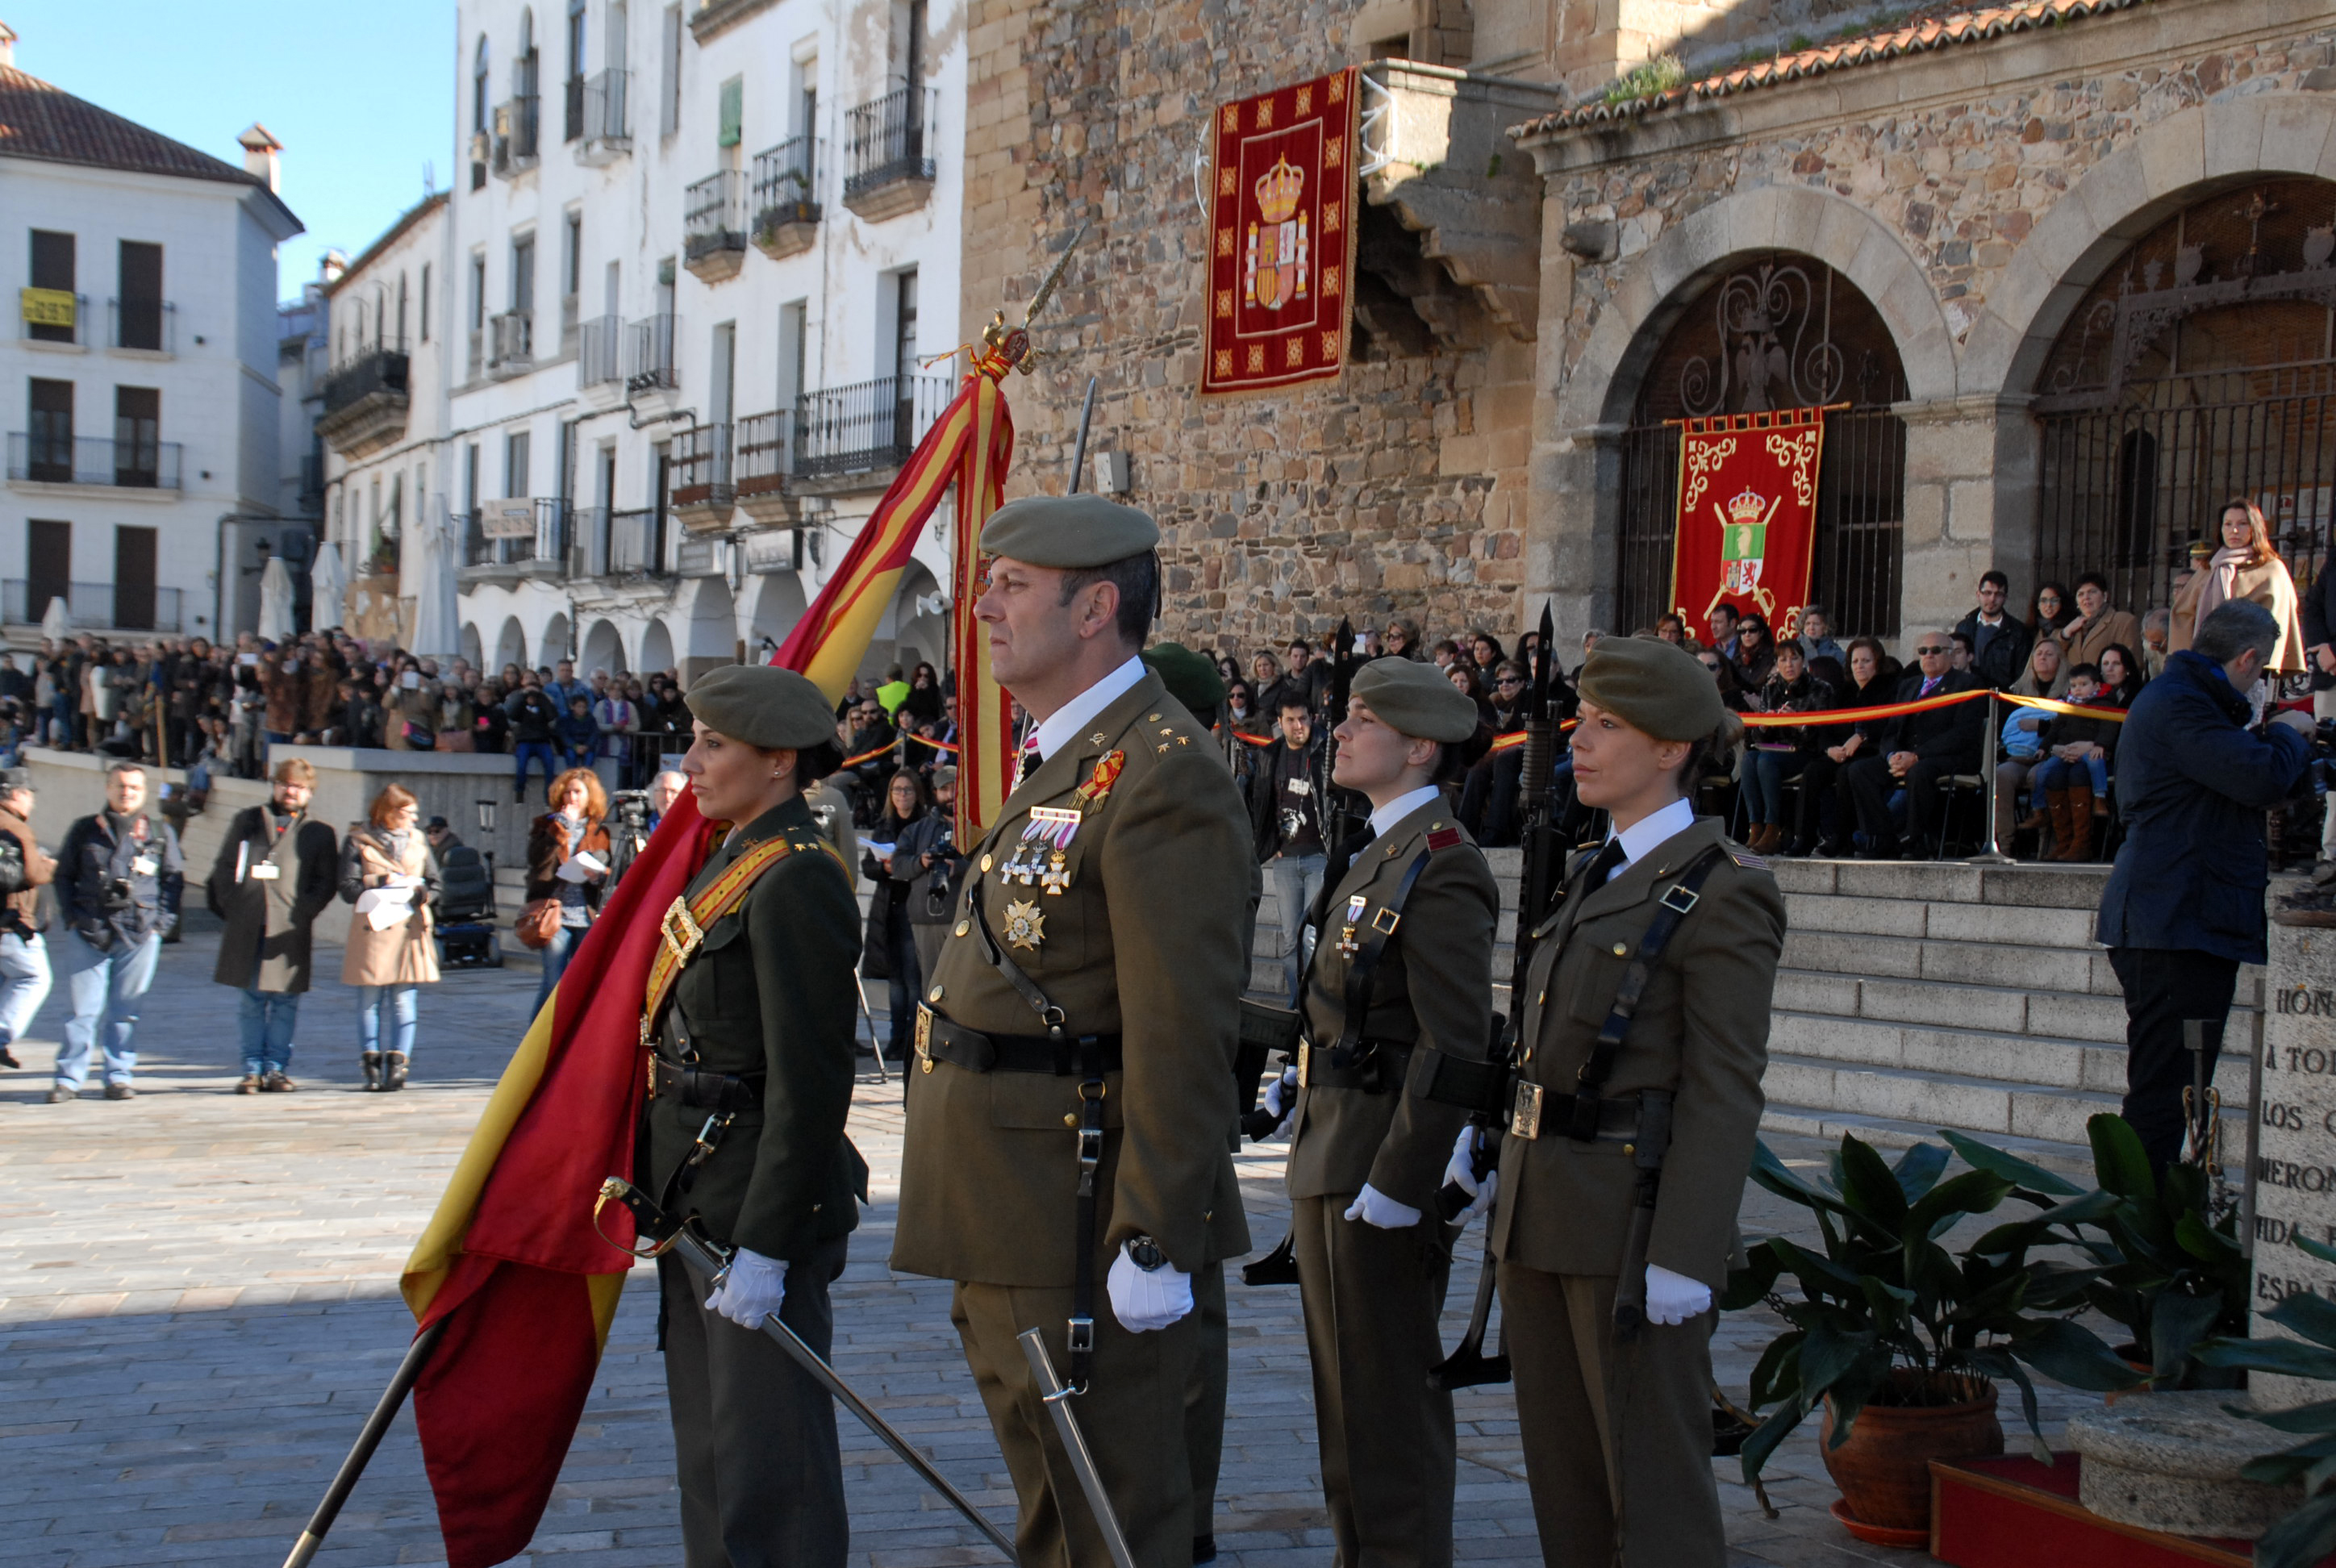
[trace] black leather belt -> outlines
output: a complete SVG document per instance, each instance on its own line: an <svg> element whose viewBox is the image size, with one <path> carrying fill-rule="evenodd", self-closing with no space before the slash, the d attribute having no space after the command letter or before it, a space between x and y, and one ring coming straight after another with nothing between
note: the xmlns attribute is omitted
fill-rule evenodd
<svg viewBox="0 0 2336 1568"><path fill-rule="evenodd" d="M939 1060L975 1073L999 1071L1071 1076L1079 1074L1078 1037L1065 1036L1060 1042L1045 1036L993 1035L959 1026L920 1003L917 1018L915 1047L921 1069L930 1073L932 1063ZM1092 1036L1100 1050L1103 1072L1122 1070L1122 1035Z"/></svg>
<svg viewBox="0 0 2336 1568"><path fill-rule="evenodd" d="M1540 1084L1519 1078L1512 1086L1507 1130L1512 1135L1529 1140L1538 1139L1545 1133L1568 1134L1576 1112L1577 1095L1546 1092ZM1640 1096L1631 1094L1611 1098L1601 1097L1591 1101L1596 1120L1595 1141L1630 1141L1637 1138L1640 1122Z"/></svg>
<svg viewBox="0 0 2336 1568"><path fill-rule="evenodd" d="M731 1115L760 1107L764 1074L724 1074L696 1066L676 1063L661 1056L651 1057L651 1098L677 1097L683 1107Z"/></svg>
<svg viewBox="0 0 2336 1568"><path fill-rule="evenodd" d="M1300 1083L1309 1087L1351 1089L1372 1094L1388 1093L1402 1087L1414 1046L1408 1042L1363 1040L1356 1049L1352 1062L1346 1066L1338 1065L1338 1047L1308 1045L1301 1049Z"/></svg>

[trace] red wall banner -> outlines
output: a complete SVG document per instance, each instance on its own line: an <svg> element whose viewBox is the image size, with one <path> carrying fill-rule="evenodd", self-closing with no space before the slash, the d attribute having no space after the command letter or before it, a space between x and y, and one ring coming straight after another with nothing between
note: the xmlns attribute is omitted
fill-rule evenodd
<svg viewBox="0 0 2336 1568"><path fill-rule="evenodd" d="M1208 277L1208 329L1202 383L1203 394L1284 386L1338 376L1347 353L1354 235L1356 115L1355 73L1352 68L1222 106L1214 129Z"/></svg>
<svg viewBox="0 0 2336 1568"><path fill-rule="evenodd" d="M1757 609L1779 637L1793 634L1807 596L1814 554L1815 512L1825 408L1804 408L1674 421L1682 431L1671 601L1693 634L1699 635L1710 609L1724 599L1743 614Z"/></svg>

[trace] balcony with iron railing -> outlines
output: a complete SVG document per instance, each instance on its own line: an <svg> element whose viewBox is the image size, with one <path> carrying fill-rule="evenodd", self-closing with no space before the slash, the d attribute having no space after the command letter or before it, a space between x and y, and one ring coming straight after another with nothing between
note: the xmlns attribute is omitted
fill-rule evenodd
<svg viewBox="0 0 2336 1568"><path fill-rule="evenodd" d="M605 575L613 578L661 578L672 575L666 562L665 543L659 513L654 509L614 511L608 518Z"/></svg>
<svg viewBox="0 0 2336 1568"><path fill-rule="evenodd" d="M620 385L623 379L622 351L624 324L619 317L606 316L580 322L578 330L579 389Z"/></svg>
<svg viewBox="0 0 2336 1568"><path fill-rule="evenodd" d="M487 369L491 376L500 379L525 373L533 367L532 311L515 308L490 317L491 348Z"/></svg>
<svg viewBox="0 0 2336 1568"><path fill-rule="evenodd" d="M803 394L797 401L793 422L792 472L797 479L813 479L899 467L955 394L954 381L946 376L908 375L879 378L852 385Z"/></svg>
<svg viewBox="0 0 2336 1568"><path fill-rule="evenodd" d="M323 384L324 415L327 419L370 397L388 394L402 400L408 396L409 355L402 348L379 347L349 359L331 372Z"/></svg>
<svg viewBox="0 0 2336 1568"><path fill-rule="evenodd" d="M742 267L747 240L745 213L745 178L740 170L724 170L688 186L685 192L685 265L703 281L713 284L735 277Z"/></svg>
<svg viewBox="0 0 2336 1568"><path fill-rule="evenodd" d="M847 117L847 157L842 203L861 218L872 221L898 216L925 204L935 179L936 121L939 98L936 89L902 88L850 111Z"/></svg>
<svg viewBox="0 0 2336 1568"><path fill-rule="evenodd" d="M687 529L697 530L719 528L726 524L734 505L732 427L725 424L694 426L679 433L671 443L670 499L671 509Z"/></svg>
<svg viewBox="0 0 2336 1568"><path fill-rule="evenodd" d="M808 250L814 241L822 213L819 202L821 141L808 133L792 139L758 155L754 163L751 194L753 243L775 259Z"/></svg>
<svg viewBox="0 0 2336 1568"><path fill-rule="evenodd" d="M535 168L540 159L540 97L532 92L518 94L493 108L492 170L498 177L511 178Z"/></svg>
<svg viewBox="0 0 2336 1568"><path fill-rule="evenodd" d="M675 354L676 317L664 313L630 323L626 329L623 370L628 393L675 388L677 385Z"/></svg>
<svg viewBox="0 0 2336 1568"><path fill-rule="evenodd" d="M577 142L576 161L590 166L608 163L630 151L630 140L628 106L629 72L609 69L585 80L582 84L580 134L570 136Z"/></svg>
<svg viewBox="0 0 2336 1568"><path fill-rule="evenodd" d="M180 489L182 443L146 440L118 441L14 432L7 435L7 479L13 483L61 484L109 489L175 492Z"/></svg>
<svg viewBox="0 0 2336 1568"><path fill-rule="evenodd" d="M109 346L118 350L168 355L175 355L176 304L158 298L110 298L108 303L110 321Z"/></svg>
<svg viewBox="0 0 2336 1568"><path fill-rule="evenodd" d="M499 576L563 577L568 575L571 515L567 502L555 496L487 502L461 518L465 540L462 575L470 579Z"/></svg>
<svg viewBox="0 0 2336 1568"><path fill-rule="evenodd" d="M26 343L71 348L87 346L88 297L61 290L26 288L20 291L19 336Z"/></svg>
<svg viewBox="0 0 2336 1568"><path fill-rule="evenodd" d="M735 504L757 522L767 523L792 521L794 507L784 492L790 467L792 416L777 411L740 419L735 425L732 481Z"/></svg>
<svg viewBox="0 0 2336 1568"><path fill-rule="evenodd" d="M183 629L182 589L170 587L72 582L42 584L37 591L26 579L0 579L0 618L11 624L30 625L40 623L53 598L63 598L72 620L78 629L178 633Z"/></svg>

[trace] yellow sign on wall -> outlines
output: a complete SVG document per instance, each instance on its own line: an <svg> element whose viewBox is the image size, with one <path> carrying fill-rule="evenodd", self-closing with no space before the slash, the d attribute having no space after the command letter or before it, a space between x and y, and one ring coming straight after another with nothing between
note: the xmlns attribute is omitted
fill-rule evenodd
<svg viewBox="0 0 2336 1568"><path fill-rule="evenodd" d="M20 290L21 317L24 324L70 328L75 326L76 298L72 291L26 287Z"/></svg>

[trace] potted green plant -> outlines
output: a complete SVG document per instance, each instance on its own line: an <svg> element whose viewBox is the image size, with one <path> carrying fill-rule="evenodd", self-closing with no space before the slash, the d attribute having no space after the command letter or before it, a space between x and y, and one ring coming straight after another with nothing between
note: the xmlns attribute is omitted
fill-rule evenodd
<svg viewBox="0 0 2336 1568"><path fill-rule="evenodd" d="M1904 1543L1929 1526L1929 1461L2001 1452L1995 1379L2016 1383L2036 1451L2047 1463L2029 1368L2070 1386L2099 1392L2135 1386L2142 1378L2071 1316L2084 1308L2096 1267L2056 1264L2029 1256L2039 1245L2069 1245L2116 1201L2106 1192L2068 1197L2067 1183L2015 1156L1981 1145L1988 1163L1947 1178L1948 1149L1922 1143L1903 1152L1893 1167L1857 1137L1844 1134L1823 1185L1804 1181L1761 1144L1752 1176L1766 1190L1812 1211L1823 1242L1821 1253L1779 1235L1758 1243L1731 1279L1722 1306L1735 1310L1767 1301L1788 1325L1766 1349L1750 1380L1752 1407L1776 1407L1743 1446L1743 1475L1752 1483L1779 1443L1820 1403L1826 1411L1821 1454L1844 1498L1835 1514L1867 1538ZM1957 1253L1940 1239L1967 1217L1990 1213L2015 1197L2038 1213L1996 1227ZM1778 1290L1788 1279L1798 1295Z"/></svg>
<svg viewBox="0 0 2336 1568"><path fill-rule="evenodd" d="M2281 1452L2251 1460L2240 1472L2245 1479L2274 1485L2302 1483L2306 1501L2254 1544L2255 1568L2311 1568L2336 1548L2336 1398L2275 1412L2231 1406L2234 1413L2249 1416L2278 1432L2308 1435L2305 1441ZM2285 1296L2263 1316L2300 1339L2219 1338L2196 1345L2192 1359L2207 1367L2233 1371L2256 1370L2308 1379L2336 1382L2336 1303L2318 1295L2301 1291ZM2336 1262L2336 1250L2299 1235L2292 1238L2294 1246L2324 1261Z"/></svg>

